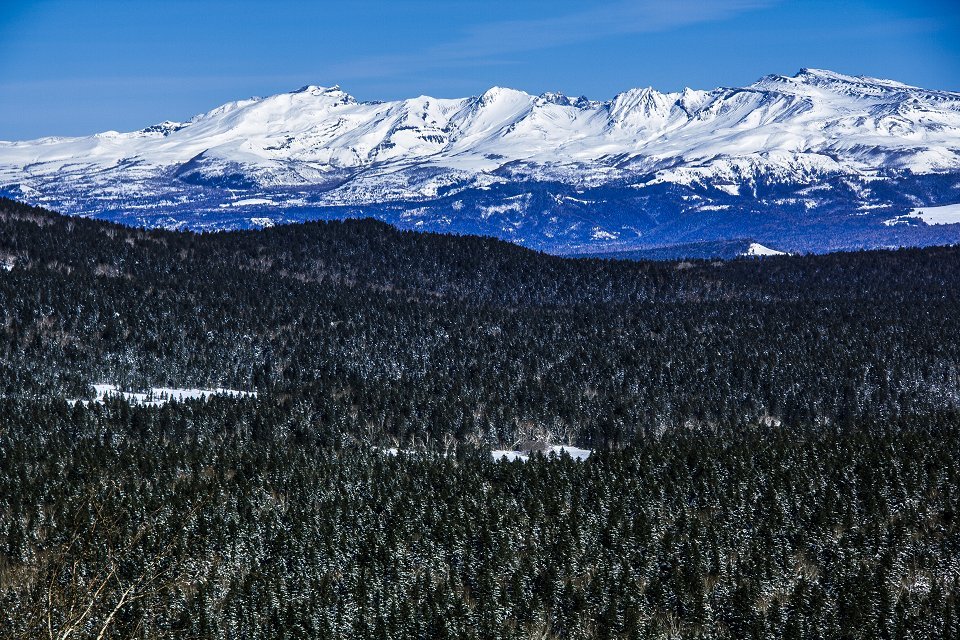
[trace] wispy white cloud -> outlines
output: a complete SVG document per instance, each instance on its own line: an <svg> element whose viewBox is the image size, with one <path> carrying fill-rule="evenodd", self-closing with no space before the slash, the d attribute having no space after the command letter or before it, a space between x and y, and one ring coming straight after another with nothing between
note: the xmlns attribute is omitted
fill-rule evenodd
<svg viewBox="0 0 960 640"><path fill-rule="evenodd" d="M631 0L607 4L600 3L586 10L566 15L488 24L474 27L463 40L437 48L464 57L497 53L530 51L601 39L606 37L662 31L692 24L723 19L745 11L771 5L769 0Z"/></svg>
<svg viewBox="0 0 960 640"><path fill-rule="evenodd" d="M661 32L695 24L727 19L742 13L776 4L780 0L621 0L617 2L596 3L588 9L563 15L521 20L501 21L472 26L457 39L406 54L362 58L332 67L331 71L345 76L370 77L387 75L401 69L416 70L439 67L488 65L509 63L509 56L628 35Z"/></svg>

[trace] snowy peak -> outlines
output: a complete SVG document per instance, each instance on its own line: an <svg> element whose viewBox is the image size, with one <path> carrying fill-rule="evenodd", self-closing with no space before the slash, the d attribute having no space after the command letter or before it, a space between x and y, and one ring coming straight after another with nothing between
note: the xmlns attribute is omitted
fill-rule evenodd
<svg viewBox="0 0 960 640"><path fill-rule="evenodd" d="M677 105L689 115L701 109L707 100L709 100L711 95L709 91L695 90L686 87L680 94L677 100Z"/></svg>
<svg viewBox="0 0 960 640"><path fill-rule="evenodd" d="M575 98L568 96L561 92L545 92L536 97L535 106L552 105L571 107L578 109L588 109L600 107L601 102L593 101L584 96L580 96Z"/></svg>
<svg viewBox="0 0 960 640"><path fill-rule="evenodd" d="M477 98L474 107L462 115L464 120L472 120L473 129L505 127L513 123L532 108L535 100L532 96L522 91L499 87L493 87L482 94Z"/></svg>
<svg viewBox="0 0 960 640"><path fill-rule="evenodd" d="M864 76L853 76L820 69L801 69L795 76L769 75L754 83L751 88L759 90L769 90L808 96L819 96L823 99L826 94L860 100L882 99L895 101L922 97L927 99L955 101L960 99L960 93L924 89L896 81Z"/></svg>
<svg viewBox="0 0 960 640"><path fill-rule="evenodd" d="M662 121L669 117L671 111L677 101L677 94L663 94L649 87L641 89L634 89L621 93L614 97L609 107L611 121L616 125L625 126L633 125L643 129L652 121Z"/></svg>
<svg viewBox="0 0 960 640"><path fill-rule="evenodd" d="M339 85L336 84L329 87L319 86L321 85L306 85L295 91L290 93L307 93L316 96L328 94L341 94L343 93Z"/></svg>
<svg viewBox="0 0 960 640"><path fill-rule="evenodd" d="M530 103L532 96L522 91L504 87L494 86L489 89L479 96L478 99L481 105L485 106L497 103Z"/></svg>
<svg viewBox="0 0 960 640"><path fill-rule="evenodd" d="M867 76L853 76L822 69L802 68L793 78L795 82L818 86L839 87L843 86L854 87L861 91L876 87L883 87L891 89L914 89L918 88L897 81L881 79Z"/></svg>
<svg viewBox="0 0 960 640"><path fill-rule="evenodd" d="M356 102L355 98L349 94L341 90L340 85L334 85L330 87L325 87L314 85L306 85L300 89L291 93L290 95L303 97L318 98L333 104L350 104Z"/></svg>

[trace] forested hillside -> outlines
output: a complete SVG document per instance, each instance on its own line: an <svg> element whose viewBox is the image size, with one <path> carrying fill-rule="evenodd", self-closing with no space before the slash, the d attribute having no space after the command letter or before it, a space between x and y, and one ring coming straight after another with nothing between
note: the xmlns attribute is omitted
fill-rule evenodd
<svg viewBox="0 0 960 640"><path fill-rule="evenodd" d="M75 625L77 637L94 638L105 626L114 638L730 638L806 639L811 638L956 638L960 632L960 535L958 527L960 416L947 414L845 429L793 430L781 427L704 430L676 429L613 452L597 452L587 461L493 462L487 452L393 457L371 449L322 446L304 424L291 423L246 401L218 400L152 409L115 405L85 411L60 404L0 403L0 637L34 639Z"/></svg>
<svg viewBox="0 0 960 640"><path fill-rule="evenodd" d="M960 638L960 466L960 249L953 247L795 257L666 263L556 258L490 239L408 233L371 221L324 222L208 235L128 228L0 202L0 638ZM96 382L137 390L155 387L224 387L258 394L146 406L115 399L93 402ZM533 457L529 463L493 461L488 450L525 440L574 444L595 449L587 461Z"/></svg>
<svg viewBox="0 0 960 640"><path fill-rule="evenodd" d="M489 239L399 232L372 221L311 223L264 230L203 235L130 229L90 220L65 218L3 200L0 222L0 253L12 269L0 271L0 392L9 397L88 397L90 383L113 383L132 388L156 386L219 387L262 391L265 403L282 402L332 432L412 444L448 440L511 443L521 438L545 438L594 447L626 443L642 433L683 425L746 424L762 420L807 425L955 408L960 392L960 248L942 248L714 262L653 263L560 259Z"/></svg>

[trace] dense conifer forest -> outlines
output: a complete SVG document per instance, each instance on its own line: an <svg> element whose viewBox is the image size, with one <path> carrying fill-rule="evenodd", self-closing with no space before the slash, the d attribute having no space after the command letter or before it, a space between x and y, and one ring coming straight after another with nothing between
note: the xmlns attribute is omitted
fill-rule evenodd
<svg viewBox="0 0 960 640"><path fill-rule="evenodd" d="M0 201L0 638L960 638L960 467L960 247L721 261L647 262L557 258L491 239L401 232L374 221L318 222L253 231L205 234L127 228ZM116 399L93 403L95 382L135 391L155 387L224 387L258 394L143 406ZM595 450L586 462L535 455L528 463L495 461L488 451L523 441L567 443Z"/></svg>

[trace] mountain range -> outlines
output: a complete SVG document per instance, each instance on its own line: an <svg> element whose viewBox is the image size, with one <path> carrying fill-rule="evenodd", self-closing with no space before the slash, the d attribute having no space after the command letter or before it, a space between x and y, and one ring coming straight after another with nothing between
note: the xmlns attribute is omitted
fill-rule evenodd
<svg viewBox="0 0 960 640"><path fill-rule="evenodd" d="M662 93L650 88L628 90L605 102L551 92L536 96L499 86L469 98L441 99L425 96L394 102L360 102L337 87L308 86L294 92L228 103L185 122L164 122L132 133L110 131L86 137L0 142L0 195L76 214L137 225L206 230L259 227L309 219L374 217L403 228L488 235L558 254L628 252L733 241L790 253L960 242L960 93L924 89L886 80L805 68L793 76L769 75L746 87Z"/></svg>

